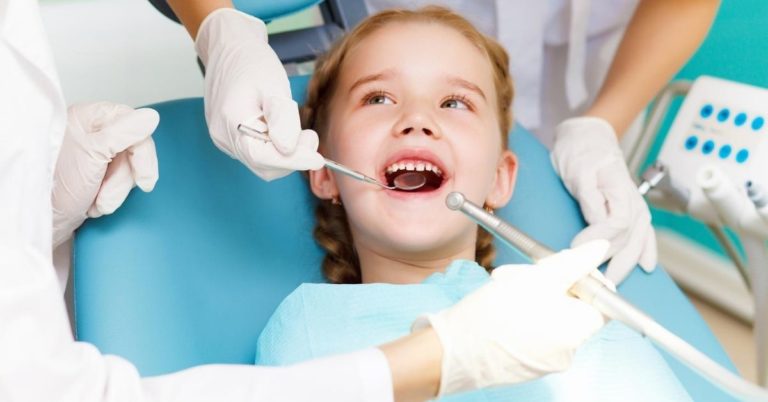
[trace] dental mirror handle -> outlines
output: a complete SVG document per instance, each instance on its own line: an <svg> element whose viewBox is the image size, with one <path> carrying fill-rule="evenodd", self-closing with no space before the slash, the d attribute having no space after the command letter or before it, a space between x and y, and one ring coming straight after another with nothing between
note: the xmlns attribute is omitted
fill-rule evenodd
<svg viewBox="0 0 768 402"><path fill-rule="evenodd" d="M723 367L687 342L667 329L605 285L602 281L591 276L587 276L578 281L569 291L580 299L591 304L605 316L623 323L650 339L657 345L726 392L744 401L768 402L768 391L747 381ZM466 199L462 193L452 192L445 198L448 209L460 211L508 245L512 246L534 262L553 254L554 251L539 243L511 225Z"/></svg>
<svg viewBox="0 0 768 402"><path fill-rule="evenodd" d="M377 180L359 172L351 169L339 163L324 157L325 166L329 168L358 180L377 185L384 188L393 189L396 187L387 186ZM271 142L271 138L266 134L259 131L245 124L239 124L237 128L251 136L265 142Z"/></svg>
<svg viewBox="0 0 768 402"><path fill-rule="evenodd" d="M377 180L357 171L351 169L339 163L329 159L324 158L325 162L325 166L331 169L361 181L381 186L382 187L390 189L395 187L390 187L385 185Z"/></svg>

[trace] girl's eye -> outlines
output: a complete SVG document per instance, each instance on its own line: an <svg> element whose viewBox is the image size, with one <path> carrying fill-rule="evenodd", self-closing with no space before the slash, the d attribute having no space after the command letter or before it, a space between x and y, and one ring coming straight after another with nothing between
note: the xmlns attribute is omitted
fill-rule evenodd
<svg viewBox="0 0 768 402"><path fill-rule="evenodd" d="M365 98L365 104L375 105L376 104L394 104L393 100L385 94L377 93L378 94L373 94Z"/></svg>
<svg viewBox="0 0 768 402"><path fill-rule="evenodd" d="M445 108L464 109L470 109L470 107L467 102L461 99L454 98L446 100L442 103L441 107Z"/></svg>

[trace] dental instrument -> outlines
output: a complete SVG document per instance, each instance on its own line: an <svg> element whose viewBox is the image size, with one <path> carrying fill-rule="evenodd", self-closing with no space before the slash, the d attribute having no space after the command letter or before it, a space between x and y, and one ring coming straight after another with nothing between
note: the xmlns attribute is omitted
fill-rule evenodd
<svg viewBox="0 0 768 402"><path fill-rule="evenodd" d="M653 138L661 138L662 142L656 162L666 166L666 175L674 179L674 186L687 194L687 199L681 199L675 192L661 186L648 194L647 200L657 208L687 215L705 224L715 236L737 268L753 299L754 313L747 313L746 319L752 319L754 323L758 383L768 387L768 280L757 280L765 274L768 252L764 244L768 237L768 201L761 190L768 185L768 138L766 134L768 118L764 106L768 100L768 89L708 76L702 76L691 82L673 82L659 95L651 112L651 117L640 138L627 159L633 174L638 174L640 166L649 153ZM731 311L750 311L752 306L726 305L721 300L734 298L721 296L722 282L717 279L709 280L703 269L695 273L697 285L692 285L687 268L676 275L681 282L697 288L697 293ZM673 98L679 96L685 96L666 135L660 136L660 126L671 107ZM726 234L728 227L747 252L745 262L738 250L733 237ZM692 242L677 244L676 249L685 246L697 253L700 242ZM694 232L687 235L694 239L698 238L698 233Z"/></svg>
<svg viewBox="0 0 768 402"><path fill-rule="evenodd" d="M324 158L326 167L353 178L361 181L379 186L383 188L391 190L414 191L419 189L425 185L427 181L426 177L421 172L409 172L396 176L393 181L393 186L387 185L373 178L330 159ZM239 124L237 129L260 140L267 142L272 142L268 135L244 124Z"/></svg>
<svg viewBox="0 0 768 402"><path fill-rule="evenodd" d="M746 381L724 368L681 338L666 329L605 285L603 281L591 274L578 282L569 290L572 294L582 300L591 304L609 318L620 321L650 339L656 344L725 391L745 401L768 401L768 391ZM466 199L462 193L452 192L446 196L446 206L452 210L459 210L503 242L512 247L535 262L554 254L552 250L526 235L518 229Z"/></svg>

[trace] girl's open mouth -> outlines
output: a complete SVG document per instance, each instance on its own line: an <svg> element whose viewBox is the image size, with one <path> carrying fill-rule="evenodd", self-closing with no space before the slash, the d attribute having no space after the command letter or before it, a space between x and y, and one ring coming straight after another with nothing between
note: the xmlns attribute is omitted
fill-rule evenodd
<svg viewBox="0 0 768 402"><path fill-rule="evenodd" d="M399 176L402 181L404 175L408 175L411 182L418 182L423 180L424 184L420 187L409 190L398 188L393 191L418 192L428 192L436 190L441 186L444 181L444 174L440 168L431 162L414 158L408 159L402 159L387 166L384 173L384 177L387 185L394 186ZM412 176L420 176L424 179L417 177Z"/></svg>

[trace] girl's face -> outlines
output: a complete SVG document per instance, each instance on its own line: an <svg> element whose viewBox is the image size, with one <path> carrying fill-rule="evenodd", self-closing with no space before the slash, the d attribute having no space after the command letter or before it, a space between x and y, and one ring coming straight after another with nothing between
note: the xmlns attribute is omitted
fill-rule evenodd
<svg viewBox="0 0 768 402"><path fill-rule="evenodd" d="M452 191L461 191L475 203L498 207L504 205L511 197L516 171L516 159L510 151L503 152L492 67L486 55L455 29L436 23L391 23L374 32L350 49L343 63L329 109L328 124L321 150L325 156L389 184L400 169L425 170L429 181L426 191L406 192L382 189L323 169L310 173L313 193L326 200L338 195L346 211L357 251L362 258L367 252L391 260L419 264L440 259L474 258L476 226L462 214L445 207L445 196Z"/></svg>

